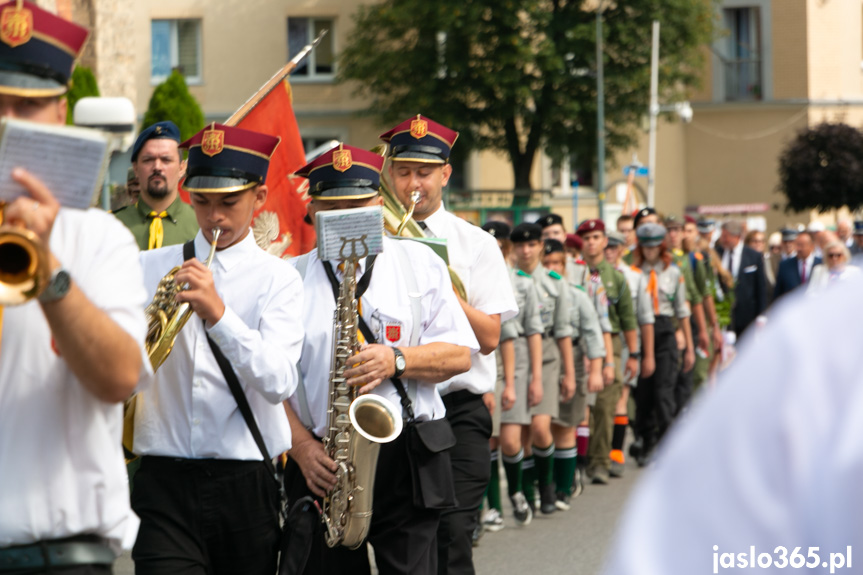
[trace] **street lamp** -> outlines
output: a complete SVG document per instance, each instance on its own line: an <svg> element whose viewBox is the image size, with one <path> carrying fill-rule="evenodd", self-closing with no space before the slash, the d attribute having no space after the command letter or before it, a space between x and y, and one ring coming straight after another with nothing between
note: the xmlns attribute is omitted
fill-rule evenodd
<svg viewBox="0 0 863 575"><path fill-rule="evenodd" d="M602 22L602 11L604 0L598 0L596 12L596 43L597 77L597 168L596 187L598 198L599 219L604 220L604 197L605 193L604 182L605 148L604 103L603 41Z"/></svg>
<svg viewBox="0 0 863 575"><path fill-rule="evenodd" d="M649 156L647 201L649 207L655 207L655 181L656 159L656 140L657 118L661 112L675 112L685 124L691 122L693 117L693 111L688 101L680 102L666 106L660 106L658 102L658 69L659 47L659 33L660 25L659 21L653 21L652 36L651 71L651 79L649 113Z"/></svg>

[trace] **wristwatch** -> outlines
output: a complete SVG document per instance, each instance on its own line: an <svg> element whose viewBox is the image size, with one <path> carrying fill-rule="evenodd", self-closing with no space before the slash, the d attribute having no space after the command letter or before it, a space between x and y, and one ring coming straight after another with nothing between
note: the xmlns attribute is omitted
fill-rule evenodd
<svg viewBox="0 0 863 575"><path fill-rule="evenodd" d="M406 361L404 356L400 349L393 347L393 350L395 362L395 372L393 376L394 378L398 378L402 376L405 371L406 367Z"/></svg>
<svg viewBox="0 0 863 575"><path fill-rule="evenodd" d="M62 298L69 292L71 284L71 279L69 274L64 268L57 268L53 273L44 291L38 296L38 300L42 303L47 303L56 301Z"/></svg>
<svg viewBox="0 0 863 575"><path fill-rule="evenodd" d="M641 359L642 355L640 352L631 352L629 355L629 357L637 360Z"/></svg>

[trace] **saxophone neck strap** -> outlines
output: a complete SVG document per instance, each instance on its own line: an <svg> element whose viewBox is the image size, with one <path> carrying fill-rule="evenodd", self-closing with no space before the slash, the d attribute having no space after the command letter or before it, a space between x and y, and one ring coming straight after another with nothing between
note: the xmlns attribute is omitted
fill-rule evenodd
<svg viewBox="0 0 863 575"><path fill-rule="evenodd" d="M400 378L390 378L399 395L402 407L408 421L413 421L415 418L411 402L404 385ZM365 293L370 283L375 260L376 256L370 256L367 261L367 269L357 284L356 297L358 299ZM333 290L334 297L338 302L339 284L330 261L322 261L323 265ZM362 315L359 315L359 328L367 342L371 344L377 343L375 336L365 321Z"/></svg>
<svg viewBox="0 0 863 575"><path fill-rule="evenodd" d="M272 477L276 478L276 471L253 413L237 376L230 362L215 342L207 334L207 341L232 394L236 401L239 409L263 457L265 466ZM194 240L190 240L183 245L183 259L187 261L195 256ZM206 325L204 328L206 334Z"/></svg>

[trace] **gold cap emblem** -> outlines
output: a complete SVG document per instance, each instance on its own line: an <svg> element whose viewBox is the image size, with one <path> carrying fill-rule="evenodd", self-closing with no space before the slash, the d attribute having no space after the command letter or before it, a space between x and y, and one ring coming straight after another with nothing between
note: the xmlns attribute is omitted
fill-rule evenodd
<svg viewBox="0 0 863 575"><path fill-rule="evenodd" d="M26 43L31 39L33 28L33 15L31 10L22 7L21 2L18 2L16 6L9 6L3 9L0 19L0 40L11 47L16 47Z"/></svg>
<svg viewBox="0 0 863 575"><path fill-rule="evenodd" d="M346 172L352 165L352 156L350 150L340 149L333 152L333 168L340 172Z"/></svg>
<svg viewBox="0 0 863 575"><path fill-rule="evenodd" d="M411 121L410 135L417 139L420 139L426 136L428 132L428 122L418 117L417 119Z"/></svg>
<svg viewBox="0 0 863 575"><path fill-rule="evenodd" d="M201 147L203 153L211 157L216 155L223 151L225 132L223 131L212 128L203 132Z"/></svg>

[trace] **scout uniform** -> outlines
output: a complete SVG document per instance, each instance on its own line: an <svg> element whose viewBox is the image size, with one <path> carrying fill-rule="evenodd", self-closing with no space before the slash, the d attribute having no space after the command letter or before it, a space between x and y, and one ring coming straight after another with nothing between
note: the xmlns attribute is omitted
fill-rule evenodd
<svg viewBox="0 0 863 575"><path fill-rule="evenodd" d="M195 237L198 230L198 224L193 209L181 200L178 193L175 199L162 213L155 212L140 196L136 203L120 208L113 213L132 233L141 251L170 245L181 244ZM151 139L168 139L180 142L179 130L173 122L165 121L151 125L140 133L133 148L132 161L135 162L144 144ZM141 187L146 187L147 182L140 182Z"/></svg>
<svg viewBox="0 0 863 575"><path fill-rule="evenodd" d="M673 318L684 322L691 316L686 301L686 291L682 271L673 263L667 266L660 258L656 263L642 262L641 269L647 280L647 290L651 298L655 316L654 331L654 354L656 366L654 374L647 378L640 378L636 393L637 415L636 419L637 431L645 444L639 458L639 463L643 463L673 421L675 403L674 394L678 355ZM645 224L637 230L640 245L646 247L659 246L666 235L666 229L658 224Z"/></svg>
<svg viewBox="0 0 863 575"><path fill-rule="evenodd" d="M623 274L613 268L610 263L603 259L590 272L602 281L609 304L609 320L612 328L613 350L615 361L615 379L613 384L605 387L597 396L595 405L591 412L590 445L588 474L592 475L594 482L605 483L611 466L610 456L615 406L620 395L623 383L623 367L621 359L623 344L621 331L636 331L637 324L628 285ZM600 220L587 220L580 225L577 231L579 235L597 231L605 233L604 223Z"/></svg>

